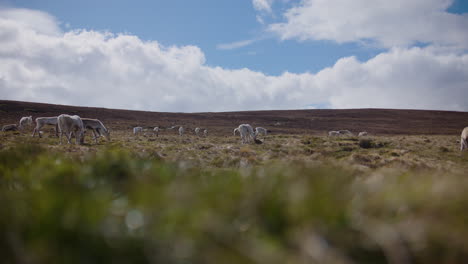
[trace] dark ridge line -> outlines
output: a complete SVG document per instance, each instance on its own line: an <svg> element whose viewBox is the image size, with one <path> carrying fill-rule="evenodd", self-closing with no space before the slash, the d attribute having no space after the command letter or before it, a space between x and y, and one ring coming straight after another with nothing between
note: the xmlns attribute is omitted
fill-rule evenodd
<svg viewBox="0 0 468 264"><path fill-rule="evenodd" d="M337 111L369 111L411 111L432 112L455 113L468 113L468 111L442 110L426 109L386 108L331 108L309 109L280 109L258 110L245 110L225 111L203 112L172 112L160 111L140 110L128 109L116 108L112 108L93 106L83 106L73 105L57 104L37 102L26 101L8 100L0 100L0 104L4 102L7 103L32 104L36 104L46 106L66 107L75 108L100 109L106 110L127 111L136 112L155 113L178 114L216 114L243 113L260 112L258 113L271 112L304 112Z"/></svg>

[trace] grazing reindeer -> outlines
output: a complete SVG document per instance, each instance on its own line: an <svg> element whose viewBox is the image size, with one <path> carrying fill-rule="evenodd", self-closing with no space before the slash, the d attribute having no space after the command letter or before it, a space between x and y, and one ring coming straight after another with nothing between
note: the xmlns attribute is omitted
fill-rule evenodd
<svg viewBox="0 0 468 264"><path fill-rule="evenodd" d="M19 125L19 129L23 130L25 127L26 126L30 127L31 125L32 127L33 119L32 121L32 116L27 116L29 117L22 117L20 120Z"/></svg>
<svg viewBox="0 0 468 264"><path fill-rule="evenodd" d="M143 132L143 128L141 127L134 127L133 130L133 134L135 135L139 134Z"/></svg>
<svg viewBox="0 0 468 264"><path fill-rule="evenodd" d="M97 119L83 118L81 119L85 128L90 129L92 130L94 138L96 145L98 142L97 138L101 137L105 137L109 142L110 140L110 134L108 130L101 121Z"/></svg>
<svg viewBox="0 0 468 264"><path fill-rule="evenodd" d="M256 127L255 132L256 135L263 134L261 135L266 136L267 134L267 129L266 129L262 127Z"/></svg>
<svg viewBox="0 0 468 264"><path fill-rule="evenodd" d="M460 150L463 151L464 149L468 149L468 127L465 127L462 132L461 135L460 145L461 144Z"/></svg>
<svg viewBox="0 0 468 264"><path fill-rule="evenodd" d="M18 129L17 125L15 124L7 124L9 125L5 125L2 127L2 131L4 132L9 131L17 131Z"/></svg>
<svg viewBox="0 0 468 264"><path fill-rule="evenodd" d="M71 116L66 114L63 114L58 116L57 120L58 126L60 133L60 144L62 144L62 137L64 133L67 138L69 144L71 144L71 138L72 134L74 134L76 139L76 144L83 144L84 142L84 138L85 128L82 121L80 117L76 115Z"/></svg>
<svg viewBox="0 0 468 264"><path fill-rule="evenodd" d="M34 137L37 132L40 138L41 138L41 132L40 130L43 126L48 125L54 125L55 127L55 134L58 138L58 123L57 118L59 117L39 117L35 119L36 125L33 131L32 137Z"/></svg>
<svg viewBox="0 0 468 264"><path fill-rule="evenodd" d="M241 124L238 128L239 133L240 131L241 140L243 144L248 143L253 140L255 143L256 137L256 136L252 127L248 124Z"/></svg>

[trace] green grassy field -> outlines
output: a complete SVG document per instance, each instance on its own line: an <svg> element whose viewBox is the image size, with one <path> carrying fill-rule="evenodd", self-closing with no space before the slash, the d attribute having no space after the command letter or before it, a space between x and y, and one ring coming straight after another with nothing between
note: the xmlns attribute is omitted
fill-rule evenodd
<svg viewBox="0 0 468 264"><path fill-rule="evenodd" d="M379 136L362 139L355 137L341 138L301 135L268 135L263 144L241 145L238 137L209 136L205 138L169 135L137 137L115 130L110 143L103 140L97 145L88 138L86 146L59 145L56 137L33 138L23 133L0 133L0 216L1 226L0 249L3 263L465 263L468 257L468 152L460 153L456 136Z"/></svg>

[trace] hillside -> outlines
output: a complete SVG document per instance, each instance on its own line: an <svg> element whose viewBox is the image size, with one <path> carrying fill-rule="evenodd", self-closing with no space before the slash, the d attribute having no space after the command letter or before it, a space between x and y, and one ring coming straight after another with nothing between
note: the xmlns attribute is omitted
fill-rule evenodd
<svg viewBox="0 0 468 264"><path fill-rule="evenodd" d="M231 132L233 128L242 123L248 123L254 126L264 126L274 133L313 134L323 134L330 130L348 129L354 132L365 131L375 134L395 135L400 134L431 134L452 135L459 134L463 127L468 126L468 112L416 110L372 109L348 109L336 110L330 109L253 111L206 113L176 113L137 111L101 108L59 105L16 101L0 100L0 125L18 122L20 117L31 115L35 118L41 116L53 116L65 113L78 115L82 117L99 118L110 128L116 130L123 130L130 129L135 126L154 127L154 126L167 127L174 125L182 125L189 128L202 127L208 128L211 133L220 134Z"/></svg>

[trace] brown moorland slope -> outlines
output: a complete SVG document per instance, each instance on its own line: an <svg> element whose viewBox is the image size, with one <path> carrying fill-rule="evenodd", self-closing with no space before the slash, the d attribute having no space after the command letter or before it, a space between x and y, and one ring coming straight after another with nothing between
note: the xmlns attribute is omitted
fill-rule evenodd
<svg viewBox="0 0 468 264"><path fill-rule="evenodd" d="M210 134L222 134L231 133L233 128L243 123L248 123L254 126L261 126L267 128L273 133L316 134L324 134L330 130L348 129L353 132L366 131L375 134L393 135L402 134L415 134L452 135L459 134L464 127L468 126L468 112L420 110L370 109L349 109L285 110L257 111L189 113L179 113L155 112L72 106L38 103L3 100L0 100L0 124L18 123L21 117L31 115L35 118L41 116L54 116L65 113L78 115L82 117L97 118L104 122L109 127L114 130L129 130L135 126L151 127L158 126L165 128L175 125L182 125L188 128L202 127L210 129Z"/></svg>

